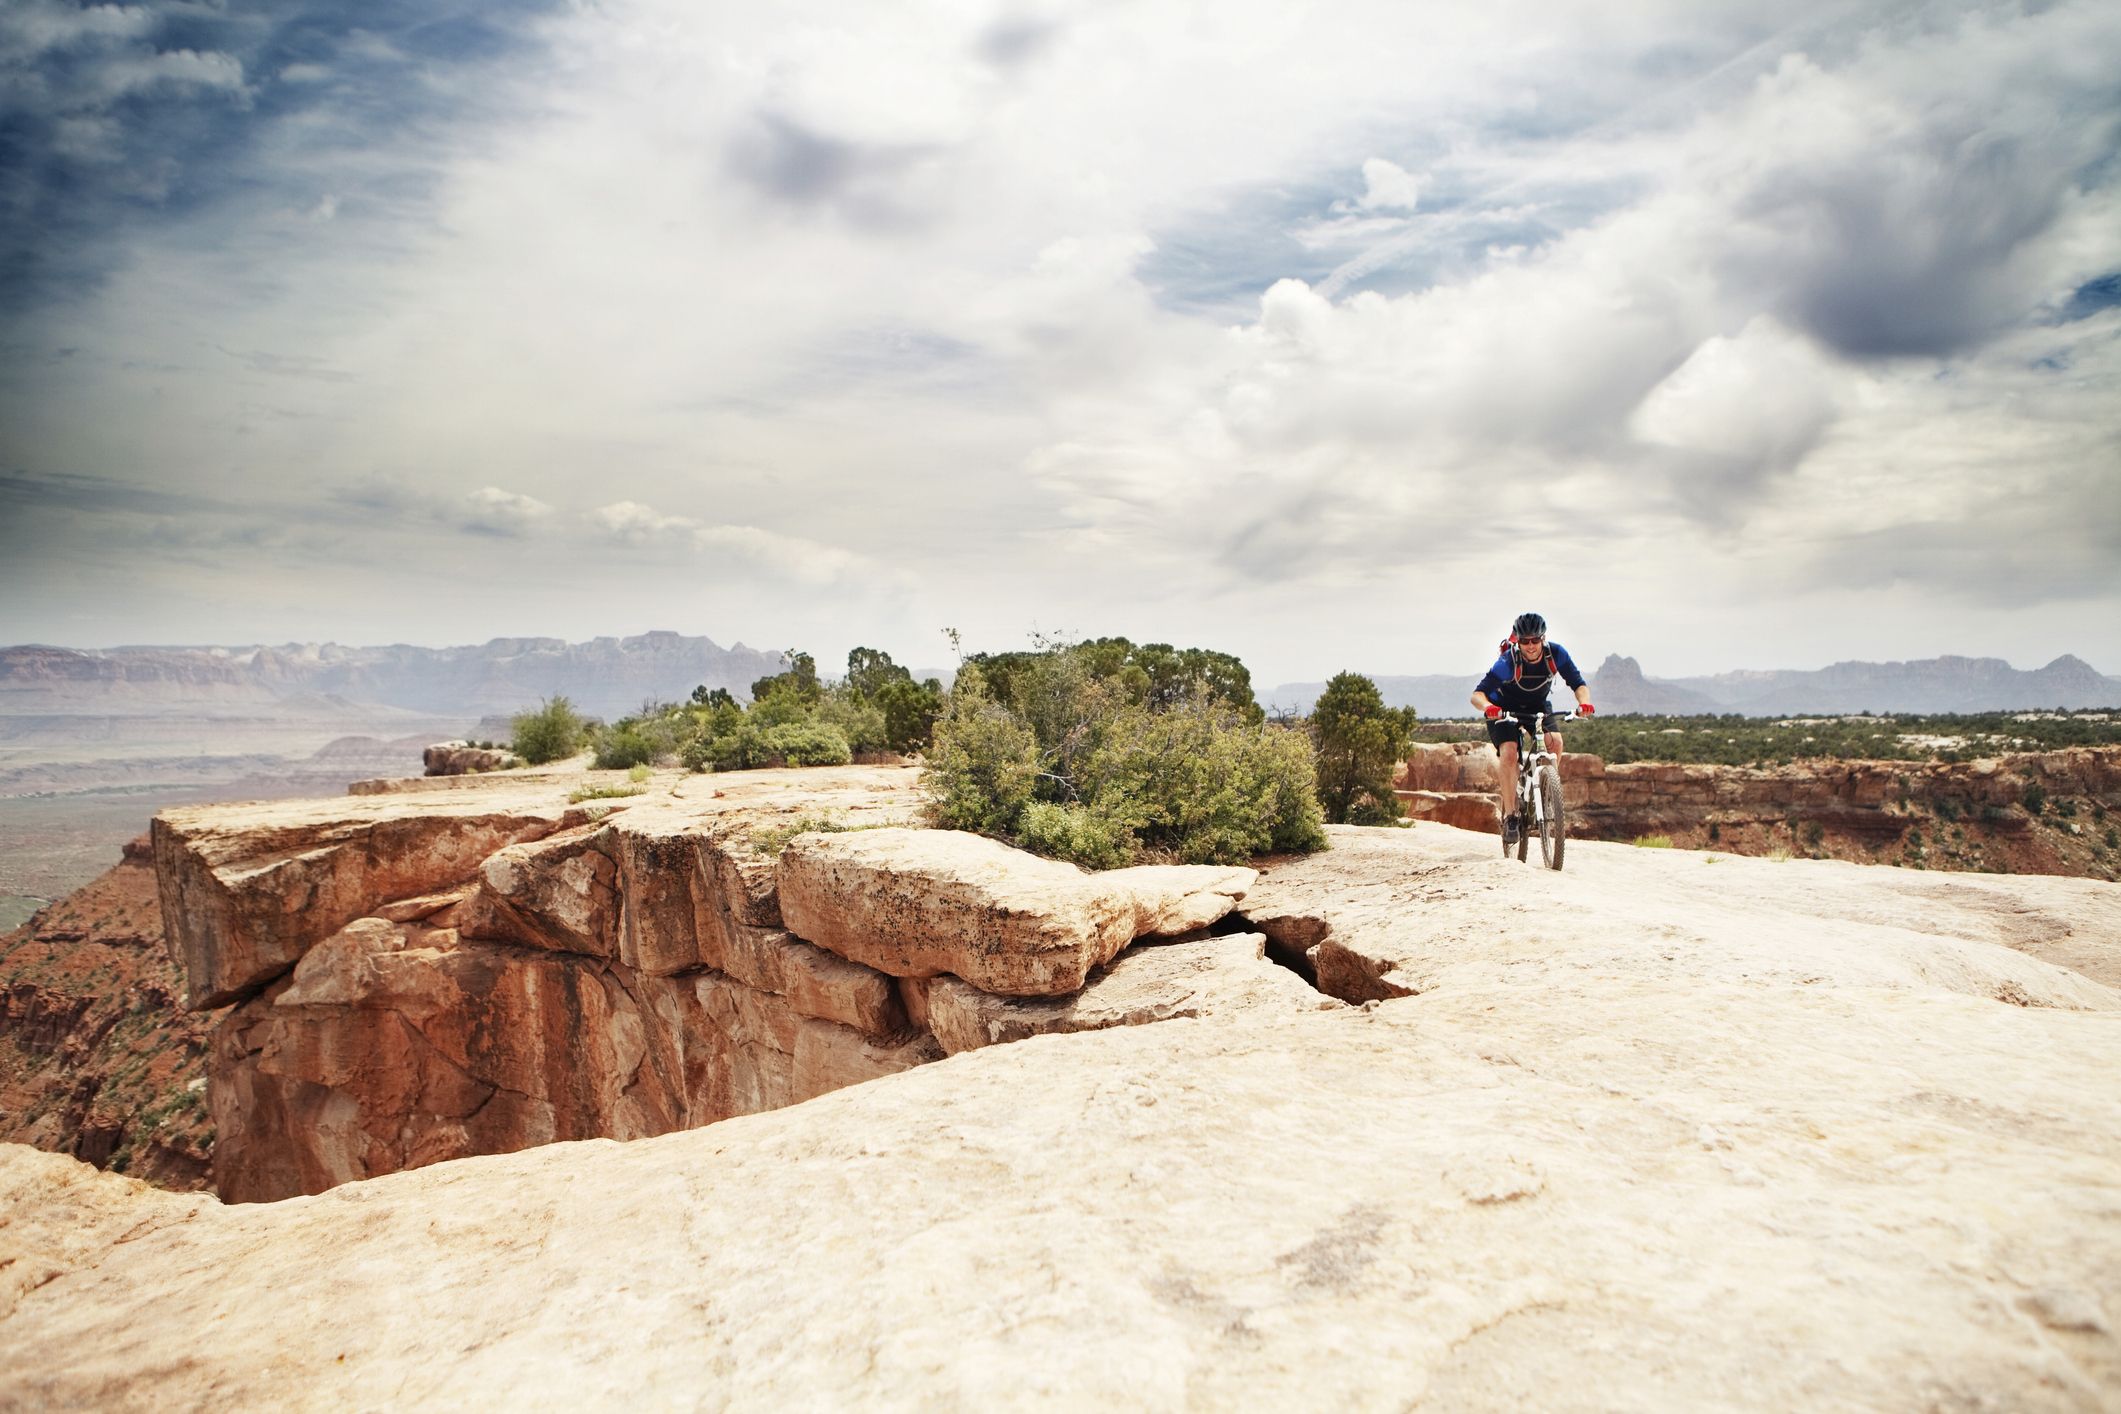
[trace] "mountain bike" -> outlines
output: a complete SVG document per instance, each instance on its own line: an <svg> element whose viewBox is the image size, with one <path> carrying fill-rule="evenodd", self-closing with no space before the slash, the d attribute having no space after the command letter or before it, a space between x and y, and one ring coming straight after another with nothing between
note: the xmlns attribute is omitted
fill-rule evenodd
<svg viewBox="0 0 2121 1414"><path fill-rule="evenodd" d="M1565 714L1509 713L1518 731L1518 770L1515 785L1516 815L1520 826L1514 848L1519 862L1527 860L1530 838L1536 833L1539 839L1542 862L1548 869L1562 869L1566 834L1566 811L1557 755L1544 749L1544 735L1579 715L1574 712ZM1505 858L1511 851L1506 817L1500 828Z"/></svg>

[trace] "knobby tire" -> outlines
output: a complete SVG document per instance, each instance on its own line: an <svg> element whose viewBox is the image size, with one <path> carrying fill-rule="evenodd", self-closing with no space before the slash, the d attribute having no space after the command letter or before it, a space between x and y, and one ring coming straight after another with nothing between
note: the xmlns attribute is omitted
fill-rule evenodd
<svg viewBox="0 0 2121 1414"><path fill-rule="evenodd" d="M1565 842L1565 808L1561 781L1557 767L1551 764L1540 767L1536 788L1540 798L1540 837L1542 862L1549 868L1557 871L1562 868Z"/></svg>

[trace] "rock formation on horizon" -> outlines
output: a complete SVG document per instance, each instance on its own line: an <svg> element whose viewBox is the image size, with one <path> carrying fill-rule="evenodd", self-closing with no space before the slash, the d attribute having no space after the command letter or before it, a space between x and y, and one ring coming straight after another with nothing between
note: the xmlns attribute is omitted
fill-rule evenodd
<svg viewBox="0 0 2121 1414"><path fill-rule="evenodd" d="M0 714L138 712L181 706L305 704L316 710L364 703L473 721L482 714L517 712L553 695L568 695L583 711L612 718L636 709L645 700L682 700L695 686L724 687L742 696L756 679L782 670L782 655L667 630L625 637L600 637L578 644L555 638L497 638L483 644L436 648L403 645L352 647L331 643L241 647L132 647L90 651L33 645L0 648Z"/></svg>
<svg viewBox="0 0 2121 1414"><path fill-rule="evenodd" d="M1606 713L1635 712L1680 715L1732 713L1755 716L1843 713L1956 713L2121 707L2121 681L2068 654L2036 670L2021 671L2000 659L1949 656L1909 662L1844 661L1819 670L1737 670L1714 675L1670 679L1648 678L1635 658L1612 652L1592 671L1587 656L1578 658L1592 685L1594 702ZM1471 717L1468 699L1484 665L1461 674L1409 676L1371 675L1389 706L1413 706L1425 718ZM1260 693L1262 704L1305 712L1323 689L1324 683L1286 683Z"/></svg>

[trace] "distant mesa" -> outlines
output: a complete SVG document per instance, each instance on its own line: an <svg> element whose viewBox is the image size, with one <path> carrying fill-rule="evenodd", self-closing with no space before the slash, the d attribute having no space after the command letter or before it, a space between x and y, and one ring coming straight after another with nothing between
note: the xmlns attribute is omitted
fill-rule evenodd
<svg viewBox="0 0 2121 1414"><path fill-rule="evenodd" d="M2073 655L2065 655L2037 670L2017 670L2002 659L1952 656L1904 662L1846 661L1819 670L1738 670L1715 675L1667 679L1646 676L1636 658L1614 653L1589 675L1593 698L1601 712L1682 715L1731 713L1755 716L1856 712L1935 713L2121 707L2121 679L2107 676ZM1413 706L1425 718L1470 716L1469 695L1484 669L1475 667L1458 674L1414 676L1372 675L1388 705ZM1259 695L1268 708L1306 712L1324 688L1323 682L1281 684Z"/></svg>
<svg viewBox="0 0 2121 1414"><path fill-rule="evenodd" d="M646 700L682 699L700 683L744 694L754 680L781 670L781 654L664 630L573 644L557 638L498 638L477 646L430 648L403 645L351 647L330 643L245 646L128 647L89 651L34 644L0 649L0 715L111 713L262 707L282 715L292 706L329 716L361 704L449 716L510 713L554 695L566 695L586 712L610 718L636 709Z"/></svg>

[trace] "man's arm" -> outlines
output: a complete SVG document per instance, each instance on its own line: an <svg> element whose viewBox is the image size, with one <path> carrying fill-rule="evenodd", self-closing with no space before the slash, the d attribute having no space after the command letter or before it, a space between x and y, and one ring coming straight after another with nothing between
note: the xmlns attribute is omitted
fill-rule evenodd
<svg viewBox="0 0 2121 1414"><path fill-rule="evenodd" d="M1497 666L1490 669L1473 691L1470 701L1473 706L1485 714L1492 708L1499 710L1499 696L1501 685L1499 674L1501 666L1499 661Z"/></svg>
<svg viewBox="0 0 2121 1414"><path fill-rule="evenodd" d="M1593 711L1587 682L1566 651L1557 644L1552 644L1550 648L1565 682L1572 688L1582 715L1592 715Z"/></svg>

